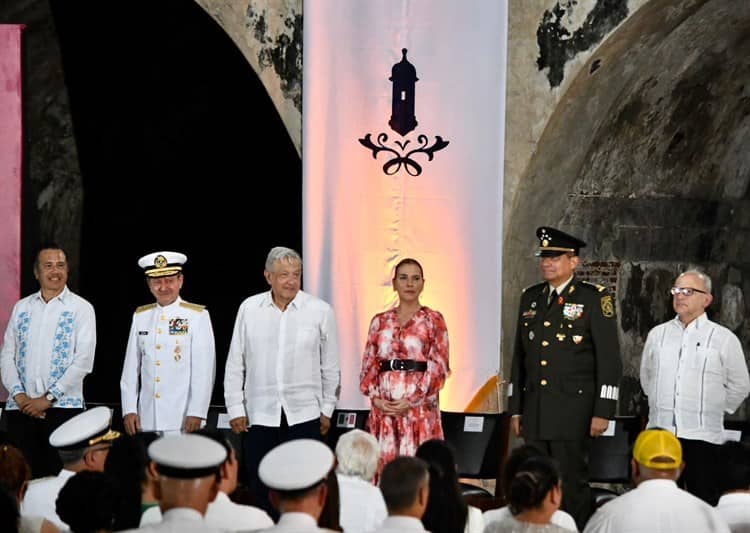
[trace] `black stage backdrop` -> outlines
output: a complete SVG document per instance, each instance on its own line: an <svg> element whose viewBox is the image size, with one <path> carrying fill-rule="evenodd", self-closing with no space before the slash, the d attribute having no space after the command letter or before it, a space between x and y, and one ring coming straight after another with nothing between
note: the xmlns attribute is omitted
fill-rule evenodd
<svg viewBox="0 0 750 533"><path fill-rule="evenodd" d="M85 380L85 398L90 402L119 403L119 378L134 307L153 301L136 261L141 255L161 249L187 253L183 299L206 305L211 314L217 346L217 372L212 404L223 404L223 367L238 306L245 297L268 288L262 274L266 254L272 246L285 245L301 251L301 162L275 108L252 68L220 26L192 0L173 0L113 2L53 0L51 4L60 42L84 184L84 211L81 244L80 291L96 308L98 338L94 373Z"/></svg>

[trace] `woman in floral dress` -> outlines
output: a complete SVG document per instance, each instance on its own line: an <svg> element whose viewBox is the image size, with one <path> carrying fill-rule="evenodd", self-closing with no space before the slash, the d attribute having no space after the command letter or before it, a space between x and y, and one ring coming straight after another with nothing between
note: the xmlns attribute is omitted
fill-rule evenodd
<svg viewBox="0 0 750 533"><path fill-rule="evenodd" d="M443 439L439 402L439 392L449 374L449 345L447 327L441 313L420 304L419 298L424 286L423 269L416 260L408 258L398 262L392 284L399 297L399 304L392 309L375 315L371 321L360 374L360 391L370 398L371 406L368 422L369 430L379 441L381 458L378 473L391 459L401 455L413 456L421 443L430 439Z"/></svg>

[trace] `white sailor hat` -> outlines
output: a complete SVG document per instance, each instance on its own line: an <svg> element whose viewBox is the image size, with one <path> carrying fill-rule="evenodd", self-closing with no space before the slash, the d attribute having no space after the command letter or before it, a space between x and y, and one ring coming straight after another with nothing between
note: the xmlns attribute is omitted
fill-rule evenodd
<svg viewBox="0 0 750 533"><path fill-rule="evenodd" d="M225 462L227 455L226 448L214 440L205 436L190 434L184 434L159 438L150 444L148 448L148 455L155 463L160 474L169 477L187 479L201 478L218 473L219 467Z"/></svg>
<svg viewBox="0 0 750 533"><path fill-rule="evenodd" d="M333 467L334 461L334 456L330 448L318 440L310 439L297 439L280 444L267 453L259 464L258 475L261 481L270 488L281 491L297 491L311 488L324 480Z"/></svg>
<svg viewBox="0 0 750 533"><path fill-rule="evenodd" d="M177 252L162 251L149 254L139 258L138 265L144 269L146 277L162 277L175 275L182 270L182 266L187 260L186 255Z"/></svg>
<svg viewBox="0 0 750 533"><path fill-rule="evenodd" d="M71 418L62 424L52 432L49 438L50 445L58 449L65 450L81 449L97 444L111 442L119 437L120 433L111 429L111 410L103 405L85 411Z"/></svg>

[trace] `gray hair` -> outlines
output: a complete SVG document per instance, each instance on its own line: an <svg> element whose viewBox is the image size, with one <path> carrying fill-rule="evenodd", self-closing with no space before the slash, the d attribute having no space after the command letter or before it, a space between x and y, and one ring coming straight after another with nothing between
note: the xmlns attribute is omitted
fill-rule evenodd
<svg viewBox="0 0 750 533"><path fill-rule="evenodd" d="M276 262L284 260L290 262L298 262L302 265L302 259L298 252L290 248L278 246L271 249L267 257L265 264L265 271L272 272Z"/></svg>
<svg viewBox="0 0 750 533"><path fill-rule="evenodd" d="M699 278L703 282L707 292L710 294L712 293L712 283L711 279L707 274L700 270L692 268L680 274L677 279L686 275L693 275Z"/></svg>
<svg viewBox="0 0 750 533"><path fill-rule="evenodd" d="M355 476L367 481L372 481L377 469L379 457L379 445L377 439L371 434L360 429L355 428L341 435L336 445L335 453L337 460L336 472L343 475Z"/></svg>

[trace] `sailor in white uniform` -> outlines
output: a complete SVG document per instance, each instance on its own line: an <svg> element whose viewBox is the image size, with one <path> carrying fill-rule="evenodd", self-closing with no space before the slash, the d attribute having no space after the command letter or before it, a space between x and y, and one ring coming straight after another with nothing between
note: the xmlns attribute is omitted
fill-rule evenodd
<svg viewBox="0 0 750 533"><path fill-rule="evenodd" d="M111 429L111 411L108 407L100 406L85 411L73 417L58 427L49 437L49 444L56 448L63 464L63 468L58 475L32 480L29 484L21 506L21 516L42 516L63 530L67 530L67 526L56 513L56 502L58 494L69 478L82 471L103 471L107 455L112 441L120 437L120 433Z"/></svg>
<svg viewBox="0 0 750 533"><path fill-rule="evenodd" d="M215 342L209 313L203 306L186 302L179 297L183 282L182 266L188 258L180 253L163 251L146 255L139 260L139 266L144 269L149 288L157 302L139 307L134 312L120 384L122 407L125 429L130 435L140 431L155 431L174 433L195 431L204 425L208 410L215 378Z"/></svg>

